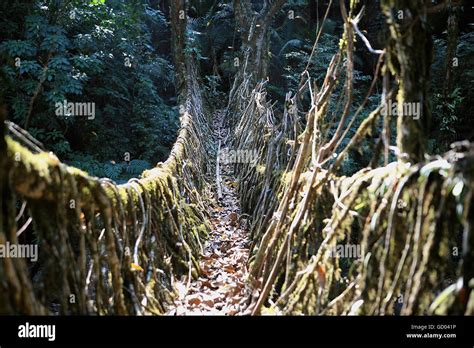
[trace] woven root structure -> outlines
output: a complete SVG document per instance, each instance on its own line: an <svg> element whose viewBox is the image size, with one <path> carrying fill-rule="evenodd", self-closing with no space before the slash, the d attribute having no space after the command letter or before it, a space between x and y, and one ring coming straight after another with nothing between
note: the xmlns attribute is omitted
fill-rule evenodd
<svg viewBox="0 0 474 348"><path fill-rule="evenodd" d="M382 114L382 104L396 95L398 103L427 100L428 69L429 63L428 34L420 21L403 27L392 20L393 7L423 14L423 3L385 0L382 4L392 38L384 50L370 51L379 57L372 82L363 101L354 108L354 43L361 34L356 27L360 17L355 11L358 1L351 2L348 11L343 0L339 2L345 32L319 86L305 69L295 95L288 93L282 112L274 112L272 103L266 99L265 83L254 86L252 76L256 74L252 67L243 64L232 89L229 102L229 123L234 135L234 148L238 151L258 150L258 156L251 162L236 164L242 208L252 216L251 238L253 242L249 264L253 294L249 309L253 314L270 313L293 314L365 314L369 315L414 314L474 314L474 235L473 230L474 146L466 142L453 144L453 150L442 157L425 158L424 133L430 114L428 105L423 104L424 116L423 121L399 117L397 124L397 161L389 163L390 137L390 119ZM382 130L369 167L349 177L340 176L338 169L350 150L359 147L366 136L373 132L377 125ZM356 119L365 108L380 75L384 78L381 104L364 117L352 137L347 136ZM323 23L313 48L317 46Z"/></svg>
<svg viewBox="0 0 474 348"><path fill-rule="evenodd" d="M91 177L81 170L64 165L51 153L33 151L7 135L5 144L6 160L3 164L2 199L3 218L0 231L0 244L32 243L38 246L39 256L37 263L28 263L24 258L0 258L0 314L107 314L136 315L165 313L167 304L172 304L175 295L173 287L174 277L187 274L197 277L200 271L197 259L202 250L202 243L210 228L205 215L206 205L204 196L207 150L199 139L209 132L195 72L188 66L187 88L182 95L181 131L167 161L143 173L140 179L133 179L123 185L117 185L109 180ZM17 236L24 221L31 222L32 229Z"/></svg>
<svg viewBox="0 0 474 348"><path fill-rule="evenodd" d="M298 253L290 253L290 265L281 289L281 311L290 314L353 314L372 315L473 314L474 298L472 294L473 283L472 264L472 207L474 146L449 153L445 157L411 167L395 162L386 167L362 171L349 178L342 178L332 188L334 203L330 214L323 219L317 217L318 201L308 208L308 220L301 228L302 237L300 242L292 243L292 249L299 249ZM339 252L345 246L358 246L356 255L349 256ZM312 254L309 249L310 245L314 250Z"/></svg>
<svg viewBox="0 0 474 348"><path fill-rule="evenodd" d="M276 125L271 104L266 100L264 86L259 85L252 91L243 83L238 98L234 103L234 110L240 110L234 129L234 145L237 150L259 148L259 156L254 162L236 165L243 208L253 213L252 237L253 245L250 261L251 281L254 291L254 301L249 305L254 313L305 314L309 315L324 314L340 315L355 314L375 315L412 314L474 314L473 232L474 146L466 142L454 144L453 149L443 157L432 158L415 165L403 162L394 162L376 169L364 169L350 177L337 177L333 165L326 168L315 164L310 142L313 137L304 137L312 131L308 122L304 132L298 137L298 120L285 108L282 122ZM351 143L356 145L379 115L377 109L360 126ZM332 163L341 163L337 156ZM347 256L343 250L355 253Z"/></svg>

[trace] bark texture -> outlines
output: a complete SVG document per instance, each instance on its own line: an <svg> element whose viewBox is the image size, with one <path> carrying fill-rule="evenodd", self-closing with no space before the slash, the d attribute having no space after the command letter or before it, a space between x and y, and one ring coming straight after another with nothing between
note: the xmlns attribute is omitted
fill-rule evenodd
<svg viewBox="0 0 474 348"><path fill-rule="evenodd" d="M415 163L422 160L427 148L427 135L431 117L427 94L428 90L432 43L427 26L427 8L424 1L399 0L382 0L382 9L386 16L391 38L391 42L388 47L388 65L392 73L398 80L398 86L399 90L397 96L398 109L397 114L397 145L399 149L401 159ZM414 115L408 113L403 109L410 103L420 104L421 112L419 119L415 119Z"/></svg>

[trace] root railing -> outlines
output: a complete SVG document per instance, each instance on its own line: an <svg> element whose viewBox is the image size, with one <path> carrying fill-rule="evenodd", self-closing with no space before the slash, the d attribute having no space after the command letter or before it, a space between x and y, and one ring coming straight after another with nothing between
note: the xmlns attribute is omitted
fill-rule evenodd
<svg viewBox="0 0 474 348"><path fill-rule="evenodd" d="M249 261L250 275L249 282L254 292L248 308L252 314L270 313L319 315L324 314L340 315L357 314L373 315L452 314L474 315L474 235L473 230L474 146L466 142L453 144L452 150L444 155L427 158L419 163L408 163L402 159L376 169L368 167L347 178L338 174L338 169L350 149L356 148L376 124L388 128L388 119L381 116L381 105L373 109L344 147L341 141L366 103L374 85L370 87L367 96L354 115L352 111L353 28L350 24L350 16L341 5L346 24L344 39L329 66L323 84L317 88L309 77L294 97L288 94L283 111L275 111L267 98L264 84L251 85L246 64L237 75L241 77L241 85L235 86L229 104L229 117L236 151L257 150L259 156L251 162L235 164L243 210L252 215L252 253ZM344 103L338 123L333 127L327 125L329 104L335 111L334 100ZM302 108L299 98L306 90L312 101L308 109ZM344 88L338 90L334 82L342 76L347 79ZM377 79L385 51L379 51L380 58L375 75ZM384 90L384 98L392 97L392 91Z"/></svg>
<svg viewBox="0 0 474 348"><path fill-rule="evenodd" d="M368 314L372 315L403 314L474 314L473 231L474 147L467 142L453 144L453 149L442 157L434 157L415 165L402 162L394 162L376 169L364 169L349 177L337 176L333 166L337 159L325 165L314 163L311 146L303 144L316 136L311 126L312 115L307 115L306 128L300 136L287 124L296 124L296 116L288 122L290 111L285 108L282 123L275 123L271 103L267 101L264 86L260 84L254 89L243 88L238 92L240 105L234 109L242 111L234 118L238 121L234 129L234 148L238 151L259 150L257 159L252 162L236 164L243 208L253 216L252 234L253 246L250 262L251 280L256 301L249 305L255 315L269 307L271 313L294 314ZM379 115L377 108L360 126L350 144L356 145ZM343 252L349 250L355 254L348 257Z"/></svg>
<svg viewBox="0 0 474 348"><path fill-rule="evenodd" d="M174 297L173 283L176 277L185 274L196 277L199 272L198 258L209 227L207 222L205 200L201 197L207 169L207 145L201 141L209 132L209 121L205 115L194 65L188 65L187 84L181 99L181 128L168 160L143 173L140 179L133 179L123 185L117 185L110 180L92 177L80 170L63 164L51 153L34 150L25 146L24 137L7 136L1 156L5 159L2 168L2 219L0 229L0 245L28 245L38 248L39 255L36 263L23 258L8 257L0 258L0 314L108 314L135 315L164 313Z"/></svg>

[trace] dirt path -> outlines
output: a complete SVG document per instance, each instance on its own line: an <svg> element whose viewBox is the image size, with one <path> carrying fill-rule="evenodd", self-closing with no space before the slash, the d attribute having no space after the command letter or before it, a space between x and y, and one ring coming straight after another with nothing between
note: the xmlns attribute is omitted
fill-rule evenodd
<svg viewBox="0 0 474 348"><path fill-rule="evenodd" d="M214 198L212 204L211 218L212 230L205 245L203 254L200 261L202 272L201 276L196 280L183 279L176 284L179 296L175 302L176 306L168 314L173 315L237 315L242 313L247 306L250 290L246 287L247 269L247 261L249 253L248 222L241 214L237 195L235 178L232 176L232 164L219 163L214 184ZM221 150L226 150L226 130L221 127L223 114L218 112L216 114L214 126L217 143L221 144Z"/></svg>

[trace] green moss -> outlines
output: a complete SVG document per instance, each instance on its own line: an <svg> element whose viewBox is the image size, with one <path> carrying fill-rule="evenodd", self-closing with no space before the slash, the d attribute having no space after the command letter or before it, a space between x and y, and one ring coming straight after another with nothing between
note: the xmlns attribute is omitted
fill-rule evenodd
<svg viewBox="0 0 474 348"><path fill-rule="evenodd" d="M188 131L192 125L189 115L170 156L165 163L159 163L155 168L143 172L139 182L119 185L103 182L82 170L62 164L54 154L43 152L35 154L11 138L6 137L7 151L12 188L30 202L35 204L34 225L39 240L47 240L53 253L51 265L45 265L45 281L60 285L60 289L83 288L83 279L79 278L88 274L84 259L90 256L95 262L92 278L97 287L92 298L90 293L84 295L84 301L92 301L93 312L105 314L118 313L134 313L134 306L123 292L123 284L146 281L140 268L156 267L166 272L144 284L151 302L155 301L159 312L163 312L170 296L163 296L163 287L153 285L159 283L171 289L171 273L177 276L187 274L190 260L192 276L197 278L200 272L198 259L202 239L207 237L210 225L200 210L205 197L200 197L201 173L196 173L198 167L190 162L200 163L205 152L199 149L200 143L194 131ZM148 219L139 248L137 269L131 274L130 267L131 258L123 256L124 248L133 249L143 226L140 196L146 205ZM61 311L84 314L88 311L87 306L70 306L63 295ZM110 273L104 279L96 265L103 264L108 266ZM9 306L23 309L25 301L20 297ZM66 205L72 199L80 201L75 210L67 210ZM55 266L66 260L67 266L61 266L61 274L57 272ZM109 289L115 293L113 306L109 302ZM137 296L143 295L143 288L136 287ZM98 254L102 249L108 251L105 258ZM156 258L152 261L149 257L150 247ZM197 203L183 203L197 198ZM105 228L104 238L97 238ZM183 182L196 181L189 184L191 190ZM28 277L20 277L21 281L29 281ZM43 299L35 299L40 305ZM21 284L25 288L32 284ZM78 237L77 231L84 231ZM53 211L56 215L50 218ZM32 314L37 313L30 308ZM181 247L176 246L182 241Z"/></svg>

